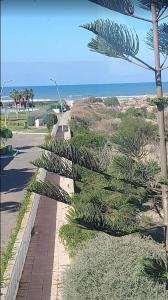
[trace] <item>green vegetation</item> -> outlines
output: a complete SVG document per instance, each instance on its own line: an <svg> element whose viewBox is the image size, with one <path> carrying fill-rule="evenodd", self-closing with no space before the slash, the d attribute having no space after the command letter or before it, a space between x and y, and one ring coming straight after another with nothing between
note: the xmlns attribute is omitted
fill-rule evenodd
<svg viewBox="0 0 168 300"><path fill-rule="evenodd" d="M103 102L103 99L98 97L90 96L87 100L88 103L93 103L91 104L96 103L97 103L100 102L98 103Z"/></svg>
<svg viewBox="0 0 168 300"><path fill-rule="evenodd" d="M73 257L82 245L85 245L87 241L95 237L96 235L96 231L95 233L92 231L87 230L77 227L72 224L65 224L60 228L59 235L66 249L71 257Z"/></svg>
<svg viewBox="0 0 168 300"><path fill-rule="evenodd" d="M52 128L58 121L58 119L56 115L52 113L48 113L46 117L46 121L45 119L47 126L47 127L50 132Z"/></svg>
<svg viewBox="0 0 168 300"><path fill-rule="evenodd" d="M157 0L145 0L133 1L129 0L125 1L120 0L116 1L100 0L89 0L92 2L116 12L143 21L152 23L151 30L147 33L146 44L154 53L154 67L148 62L138 56L140 45L139 37L135 31L134 32L125 25L116 23L108 19L107 20L99 19L87 24L81 25L81 27L95 34L95 37L91 39L88 45L90 50L109 57L121 59L123 60L137 65L148 70L153 71L153 75L155 76L156 94L156 98L151 100L156 106L158 114L158 122L160 142L160 161L161 175L166 178L168 177L167 160L167 147L166 143L167 139L166 137L167 133L165 130L165 108L167 105L167 99L164 98L162 80L162 73L168 66L165 66L168 55L168 24L164 23L160 24L163 20L167 18L167 14L168 4L167 0L163 1ZM162 184L161 188L163 212L165 249L167 257L167 266L168 264L168 207L165 203L168 195L167 187ZM148 11L149 15L144 18L143 12L138 15L135 14L137 7Z"/></svg>
<svg viewBox="0 0 168 300"><path fill-rule="evenodd" d="M27 118L28 127L29 126L35 126L35 119L36 121L35 115L29 115Z"/></svg>
<svg viewBox="0 0 168 300"><path fill-rule="evenodd" d="M2 283L5 281L4 274L7 267L9 261L12 257L14 249L13 248L15 242L17 237L17 235L21 227L21 224L24 216L27 210L28 206L30 202L31 196L32 193L28 190L27 190L25 194L24 198L20 206L18 213L15 227L13 231L12 232L5 250L1 257L0 274L0 282ZM28 184L27 187L36 179L38 172L36 171L37 172L33 175Z"/></svg>
<svg viewBox="0 0 168 300"><path fill-rule="evenodd" d="M158 138L158 131L157 126L145 121L144 119L138 118L124 118L119 126L117 131L116 132L112 137L112 142L116 144L117 145L120 152L126 155L133 156L138 158L142 158L147 152L147 146L151 143Z"/></svg>
<svg viewBox="0 0 168 300"><path fill-rule="evenodd" d="M103 143L93 143L89 140L99 136L89 130L89 125L84 119L74 118L71 122L72 138L70 141L54 140L51 139L42 146L43 149L55 154L57 156L43 155L33 163L36 167L42 167L47 170L75 180L75 195L71 197L56 185L47 182L41 183L37 181L32 183L30 190L71 205L67 215L68 224L64 225L60 230L60 237L70 255L74 257L83 244L87 249L89 240L93 239L102 232L119 237L139 232L144 233L152 227L157 226L156 215L160 217L161 206L160 187L157 178L160 171L157 162L149 160L144 161L144 157L148 149L152 144L157 142L157 127L150 122L146 122L145 118L132 116L130 119L123 118L115 132L111 137L106 137ZM148 281L148 276L144 275L146 270L145 265L141 264L141 269L145 271L138 275L146 278L140 279L144 282ZM144 256L141 261L145 261L149 257ZM62 157L66 158L62 164ZM157 181L157 191L155 188ZM153 214L150 213L152 208ZM68 163L71 161L72 165Z"/></svg>
<svg viewBox="0 0 168 300"><path fill-rule="evenodd" d="M0 130L0 143L2 143L4 147L5 146L6 146L7 141L10 137L11 139L13 135L11 130L9 128L5 127L1 127Z"/></svg>
<svg viewBox="0 0 168 300"><path fill-rule="evenodd" d="M115 106L119 106L120 105L117 97L108 97L103 99L105 100L103 101L106 106L110 106L114 107Z"/></svg>
<svg viewBox="0 0 168 300"><path fill-rule="evenodd" d="M8 113L7 124L8 128L13 131L22 131L32 133L30 132L41 133L46 133L49 131L48 130L46 126L47 113L48 115L51 111L50 107L48 106L43 106L38 108L40 109L29 112L31 111L20 111L18 117L19 118L16 118L16 114L12 112L10 112ZM34 127L36 118L37 119L41 119L43 124L43 126L41 126L38 128ZM5 118L4 114L1 114L1 127L4 126L4 122ZM27 124L27 126L24 125Z"/></svg>
<svg viewBox="0 0 168 300"><path fill-rule="evenodd" d="M63 299L66 300L86 300L84 299L95 300L99 299L106 300L112 299L115 300L121 300L125 299L140 300L144 299L147 300L160 300L167 299L165 284L157 283L152 279L144 276L140 276L142 270L141 259L145 256L152 259L161 259L165 262L165 256L163 247L148 239L141 238L140 236L130 236L119 238L115 238L104 234L101 234L90 242L80 250L72 262L70 268L66 273L64 278Z"/></svg>
<svg viewBox="0 0 168 300"><path fill-rule="evenodd" d="M130 107L132 108L128 108L125 112L124 116L129 117L138 117L148 119L156 119L156 113L154 112L149 112L146 107L142 108L138 108Z"/></svg>
<svg viewBox="0 0 168 300"><path fill-rule="evenodd" d="M34 94L32 89L27 89L27 88L23 90L19 90L13 89L10 93L10 97L14 100L17 111L18 109L18 104L19 106L20 107L24 107L24 108L28 107L28 109L31 107L33 107L33 102Z"/></svg>
<svg viewBox="0 0 168 300"><path fill-rule="evenodd" d="M83 133L81 129L81 132L72 137L71 142L74 146L78 147L82 147L93 148L93 149L102 147L105 143L106 142L106 138L103 136L96 133L92 133L88 131L84 130L83 129Z"/></svg>

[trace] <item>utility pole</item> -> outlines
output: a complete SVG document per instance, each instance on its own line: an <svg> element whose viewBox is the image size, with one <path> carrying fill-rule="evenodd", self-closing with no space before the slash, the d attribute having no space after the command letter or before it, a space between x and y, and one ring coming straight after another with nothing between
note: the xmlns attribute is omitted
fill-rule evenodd
<svg viewBox="0 0 168 300"><path fill-rule="evenodd" d="M55 85L56 86L59 99L61 107L61 111L62 113L63 104L62 106L62 101L58 87L57 81L54 79L50 78L50 82L51 80Z"/></svg>

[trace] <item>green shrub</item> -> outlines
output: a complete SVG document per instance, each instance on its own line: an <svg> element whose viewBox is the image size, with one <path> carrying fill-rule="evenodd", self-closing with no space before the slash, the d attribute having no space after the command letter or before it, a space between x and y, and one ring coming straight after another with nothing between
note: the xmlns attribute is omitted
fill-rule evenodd
<svg viewBox="0 0 168 300"><path fill-rule="evenodd" d="M88 99L88 102L91 103L98 103L99 101L99 103L103 102L103 99L99 97L90 96Z"/></svg>
<svg viewBox="0 0 168 300"><path fill-rule="evenodd" d="M82 130L83 131L76 134L76 135L71 138L71 143L77 147L81 147L84 146L90 148L97 148L101 147L105 144L106 140L107 139L103 136L96 133L91 132Z"/></svg>
<svg viewBox="0 0 168 300"><path fill-rule="evenodd" d="M0 130L0 140L2 144L6 145L6 143L8 139L13 137L12 131L8 128L6 127L1 127Z"/></svg>
<svg viewBox="0 0 168 300"><path fill-rule="evenodd" d="M136 157L140 158L147 154L146 153L145 146L146 146L153 142L157 140L158 131L157 126L145 121L144 119L140 118L125 118L127 119L123 119L117 131L112 137L112 142L113 142L117 145L120 152L124 154L128 155L131 157Z"/></svg>
<svg viewBox="0 0 168 300"><path fill-rule="evenodd" d="M69 253L70 256L74 256L78 249L84 244L92 238L96 236L96 233L92 231L84 229L83 229L72 224L66 224L62 226L59 231L59 235L65 247Z"/></svg>
<svg viewBox="0 0 168 300"><path fill-rule="evenodd" d="M128 108L125 112L126 117L127 116L136 117L146 118L147 116L147 109L145 108L137 108L132 107Z"/></svg>
<svg viewBox="0 0 168 300"><path fill-rule="evenodd" d="M48 113L50 114L47 114L46 118L46 122L48 130L52 130L51 129L54 125L55 124L58 122L58 119L56 115L52 113Z"/></svg>
<svg viewBox="0 0 168 300"><path fill-rule="evenodd" d="M35 126L35 119L36 119L34 115L29 115L27 119L28 125L29 126Z"/></svg>
<svg viewBox="0 0 168 300"><path fill-rule="evenodd" d="M119 106L119 104L120 106L119 101L117 97L109 97L104 99L104 104L107 106Z"/></svg>
<svg viewBox="0 0 168 300"><path fill-rule="evenodd" d="M156 119L156 113L152 112L147 112L147 114L146 118L149 119L153 120Z"/></svg>
<svg viewBox="0 0 168 300"><path fill-rule="evenodd" d="M80 250L64 276L63 293L63 300L121 300L125 299L129 300L160 300L167 299L168 295L165 289L165 285L157 283L152 280L140 275L142 268L141 261L142 257L147 256L151 258L164 258L164 251L161 246L148 239L143 239L138 236L130 236L119 238L114 238L101 233L98 237L91 241Z"/></svg>
<svg viewBox="0 0 168 300"><path fill-rule="evenodd" d="M1 155L5 155L14 154L14 152L17 150L14 151L12 147L12 145L7 145L7 146L0 148L0 153Z"/></svg>

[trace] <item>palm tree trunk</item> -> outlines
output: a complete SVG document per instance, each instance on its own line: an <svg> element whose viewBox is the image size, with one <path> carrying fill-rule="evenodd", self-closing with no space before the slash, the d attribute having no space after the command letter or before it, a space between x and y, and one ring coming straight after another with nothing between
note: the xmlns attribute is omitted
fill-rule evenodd
<svg viewBox="0 0 168 300"><path fill-rule="evenodd" d="M162 80L161 75L161 68L160 59L159 44L158 23L157 9L155 4L152 4L151 8L153 25L154 48L155 62L155 70L156 68L155 75L156 85L157 97L161 99L163 96ZM160 146L161 174L163 177L167 177L167 151L166 147L165 128L164 108L164 104L157 105L158 113L158 120L160 139ZM168 193L166 185L162 185L162 195L163 207L164 215L165 237L165 241L167 260L167 270L168 268Z"/></svg>

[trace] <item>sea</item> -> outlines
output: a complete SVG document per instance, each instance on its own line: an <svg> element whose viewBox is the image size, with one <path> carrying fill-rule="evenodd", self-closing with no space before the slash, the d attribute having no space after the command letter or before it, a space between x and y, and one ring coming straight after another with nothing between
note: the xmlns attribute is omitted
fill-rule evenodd
<svg viewBox="0 0 168 300"><path fill-rule="evenodd" d="M2 100L7 100L12 89L22 90L23 89L28 88L28 89L32 88L34 93L34 99L50 99L52 100L59 99L59 94L62 99L71 100L80 99L85 98L91 96L99 97L120 96L132 96L149 95L153 95L156 93L155 82L145 82L143 83L128 83L106 84L90 84L74 85L42 86L32 86L8 87L4 87L3 90ZM168 82L164 82L163 87L164 93L168 94Z"/></svg>

